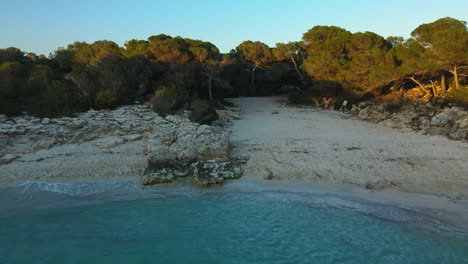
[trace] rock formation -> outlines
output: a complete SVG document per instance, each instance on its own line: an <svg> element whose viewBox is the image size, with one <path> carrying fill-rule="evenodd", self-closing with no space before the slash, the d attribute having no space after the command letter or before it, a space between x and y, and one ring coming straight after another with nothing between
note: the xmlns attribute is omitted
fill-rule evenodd
<svg viewBox="0 0 468 264"><path fill-rule="evenodd" d="M149 104L136 104L121 107L114 110L88 111L72 117L65 117L52 119L23 116L11 118L0 115L0 182L13 182L22 180L60 178L67 176L71 179L97 174L98 179L100 175L115 176L140 176L142 184L151 184L171 182L180 177L192 176L201 184L221 183L223 179L235 178L241 175L243 161L231 161L229 139L231 120L239 118L233 109L218 110L219 119L212 122L211 126L191 122L187 117L170 115L164 118L153 112ZM91 164L96 168L88 168ZM208 180L198 180L203 178Z"/></svg>
<svg viewBox="0 0 468 264"><path fill-rule="evenodd" d="M454 140L468 141L468 111L460 107L454 106L447 106L443 108L437 107L430 104L398 103L382 103L364 102L353 106L351 113L360 119L377 123L388 127L400 129L408 131L415 131L421 134L436 135L442 135Z"/></svg>

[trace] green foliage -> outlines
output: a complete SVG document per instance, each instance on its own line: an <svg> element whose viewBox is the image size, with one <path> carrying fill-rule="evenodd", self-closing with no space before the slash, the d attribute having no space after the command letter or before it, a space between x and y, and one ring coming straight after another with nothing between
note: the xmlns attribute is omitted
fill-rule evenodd
<svg viewBox="0 0 468 264"><path fill-rule="evenodd" d="M303 43L306 53L306 58L303 65L303 69L310 75L318 79L334 81L338 82L347 87L359 90L364 90L381 85L395 77L395 73L396 61L391 50L392 44L388 42L382 37L372 32L356 33L352 33L344 29L332 26L316 26L304 34L303 39Z"/></svg>
<svg viewBox="0 0 468 264"><path fill-rule="evenodd" d="M219 116L216 111L214 107L210 106L208 100L204 100L197 98L196 98L192 100L190 104L190 108L192 112L192 116L191 117L192 121L197 122L201 124L211 124L211 123L219 118Z"/></svg>
<svg viewBox="0 0 468 264"><path fill-rule="evenodd" d="M242 57L251 62L255 68L261 68L269 64L273 59L271 51L269 47L265 44L261 42L257 41L253 42L254 41L244 41L235 48L240 53Z"/></svg>
<svg viewBox="0 0 468 264"><path fill-rule="evenodd" d="M185 40L179 37L172 38L172 37L165 35L157 35L149 38L149 50L155 59L160 62L165 63L186 63L191 60L190 54L188 50L188 45Z"/></svg>
<svg viewBox="0 0 468 264"><path fill-rule="evenodd" d="M20 103L22 98L19 90L16 83L10 80L0 80L0 114L4 114L10 116L19 115L22 111L22 107Z"/></svg>
<svg viewBox="0 0 468 264"><path fill-rule="evenodd" d="M170 114L172 114L178 109L188 102L190 95L189 91L183 88L178 87L174 85L159 85L150 99L154 111L164 116Z"/></svg>
<svg viewBox="0 0 468 264"><path fill-rule="evenodd" d="M289 61L293 60L298 61L298 54L299 48L297 44L293 42L288 42L290 43L277 43L275 48L272 51L273 57L274 55L275 60L280 61Z"/></svg>
<svg viewBox="0 0 468 264"><path fill-rule="evenodd" d="M451 89L449 93L447 95L446 100L449 102L456 103L462 105L468 106L468 86L460 86L460 88L458 89Z"/></svg>
<svg viewBox="0 0 468 264"><path fill-rule="evenodd" d="M412 38L406 40L401 37L383 37L371 32L352 33L342 28L331 26L316 26L306 32L300 42L279 43L272 49L260 41L245 41L226 54L221 54L216 46L207 41L171 36L162 34L152 36L145 40L129 40L122 47L111 41L103 40L92 43L76 42L57 50L48 58L14 48L0 49L0 113L11 115L26 113L41 116L54 116L65 115L92 107L98 109L115 107L149 97L156 84L160 84L152 98L156 110L165 113L171 113L186 103L191 94L202 98L245 95L255 96L270 95L284 85L300 86L304 93L296 92L290 95L292 102L309 102L321 97L326 98L335 97L337 104L346 99L353 98L354 94L367 94L371 91L385 91L396 85L407 86L414 83L401 81L414 76L425 86L445 83L450 93L444 97L453 102L467 102L466 87L468 64L468 34L466 22L450 18L443 18L420 26L412 32Z"/></svg>
<svg viewBox="0 0 468 264"><path fill-rule="evenodd" d="M144 40L140 40L132 39L132 40L125 42L124 47L125 45L125 51L124 53L126 57L141 56L142 56L146 58L150 58L151 54L149 50L149 42Z"/></svg>
<svg viewBox="0 0 468 264"><path fill-rule="evenodd" d="M105 89L97 92L95 97L94 108L98 110L101 109L110 109L114 108L118 106L120 101L119 94L114 91L110 89Z"/></svg>
<svg viewBox="0 0 468 264"><path fill-rule="evenodd" d="M0 63L9 62L24 62L26 61L26 57L25 57L23 52L20 49L12 47L11 47L4 49L0 49Z"/></svg>
<svg viewBox="0 0 468 264"><path fill-rule="evenodd" d="M465 21L456 20L452 18L446 17L431 23L421 25L414 30L411 35L426 48L442 67L446 64L457 65L464 65L468 64L468 33Z"/></svg>

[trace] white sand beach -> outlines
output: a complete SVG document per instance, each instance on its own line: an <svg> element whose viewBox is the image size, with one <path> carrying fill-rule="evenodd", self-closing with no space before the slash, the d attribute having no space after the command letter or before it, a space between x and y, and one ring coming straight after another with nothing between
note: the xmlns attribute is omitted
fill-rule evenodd
<svg viewBox="0 0 468 264"><path fill-rule="evenodd" d="M244 175L239 181L253 182L274 185L285 185L308 186L336 192L342 192L367 199L412 206L468 212L468 144L438 136L428 136L410 132L403 132L371 123L353 119L349 115L338 112L313 108L286 106L281 98L240 98L231 100L241 108L240 120L234 122L231 140L237 154L250 156Z"/></svg>

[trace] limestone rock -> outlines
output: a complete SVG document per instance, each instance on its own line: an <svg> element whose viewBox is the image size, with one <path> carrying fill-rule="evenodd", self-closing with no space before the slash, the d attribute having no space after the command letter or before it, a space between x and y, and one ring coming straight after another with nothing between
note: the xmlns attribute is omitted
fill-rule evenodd
<svg viewBox="0 0 468 264"><path fill-rule="evenodd" d="M139 134L129 134L131 135L127 135L123 136L124 139L129 142L140 140L143 138L143 135Z"/></svg>
<svg viewBox="0 0 468 264"><path fill-rule="evenodd" d="M447 126L451 124L453 124L453 122L456 116L454 112L449 109L444 109L442 112L434 116L431 120L431 125L441 127Z"/></svg>
<svg viewBox="0 0 468 264"><path fill-rule="evenodd" d="M208 160L191 164L194 168L194 177L198 184L203 185L207 185L218 184L222 183L226 179L236 179L241 177L243 173L245 161L215 160Z"/></svg>
<svg viewBox="0 0 468 264"><path fill-rule="evenodd" d="M19 155L13 154L7 154L3 155L0 159L0 165L3 164L7 164L17 159L18 157L19 159Z"/></svg>
<svg viewBox="0 0 468 264"><path fill-rule="evenodd" d="M163 169L156 172L147 173L143 175L141 180L143 185L152 185L156 184L169 183L173 181L175 177L171 169Z"/></svg>
<svg viewBox="0 0 468 264"><path fill-rule="evenodd" d="M112 148L118 145L125 143L125 139L121 137L111 136L108 137L100 138L94 141L94 145L98 147L99 148L105 149Z"/></svg>
<svg viewBox="0 0 468 264"><path fill-rule="evenodd" d="M157 146L151 146L147 155L147 158L148 166L147 170L155 171L160 169L169 168L174 168L177 157L176 154L173 149L163 146L159 146L155 145Z"/></svg>

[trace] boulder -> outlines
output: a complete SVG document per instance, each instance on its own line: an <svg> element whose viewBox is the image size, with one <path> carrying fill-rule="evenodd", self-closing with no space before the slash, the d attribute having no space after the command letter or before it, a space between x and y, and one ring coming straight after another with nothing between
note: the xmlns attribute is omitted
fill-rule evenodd
<svg viewBox="0 0 468 264"><path fill-rule="evenodd" d="M241 177L243 173L245 161L216 160L207 160L192 164L194 170L193 174L195 179L197 183L204 186L209 185L222 183L226 179L236 179Z"/></svg>
<svg viewBox="0 0 468 264"><path fill-rule="evenodd" d="M449 138L455 140L460 140L467 139L468 141L468 130L460 129L458 130L453 131L449 134Z"/></svg>
<svg viewBox="0 0 468 264"><path fill-rule="evenodd" d="M456 113L447 108L443 110L443 111L436 115L432 117L431 121L431 125L433 126L442 127L452 125L456 117Z"/></svg>
<svg viewBox="0 0 468 264"><path fill-rule="evenodd" d="M458 129L461 129L468 130L468 118L465 118L458 121Z"/></svg>
<svg viewBox="0 0 468 264"><path fill-rule="evenodd" d="M157 184L168 183L173 182L174 178L174 174L172 170L170 169L162 169L157 171L149 173L145 173L142 177L141 181L143 185L152 185Z"/></svg>
<svg viewBox="0 0 468 264"><path fill-rule="evenodd" d="M427 134L432 136L439 135L446 135L450 132L449 131L447 128L435 127L430 127L426 129L425 130Z"/></svg>
<svg viewBox="0 0 468 264"><path fill-rule="evenodd" d="M43 118L41 122L41 124L44 124L45 125L50 123L50 119L48 118Z"/></svg>
<svg viewBox="0 0 468 264"><path fill-rule="evenodd" d="M196 122L200 124L211 124L211 123L219 118L219 116L214 107L210 106L209 102L205 100L197 99L196 99L191 102L190 106L191 112L191 121Z"/></svg>
<svg viewBox="0 0 468 264"><path fill-rule="evenodd" d="M147 146L149 152L148 153L146 158L148 163L147 170L153 172L162 169L168 168L172 168L176 167L177 158L176 154L173 149L165 146L159 146Z"/></svg>
<svg viewBox="0 0 468 264"><path fill-rule="evenodd" d="M197 130L196 135L192 141L194 148L198 151L199 158L203 159L222 158L226 158L229 152L228 135L221 131L217 131L212 127L205 125L201 125Z"/></svg>

